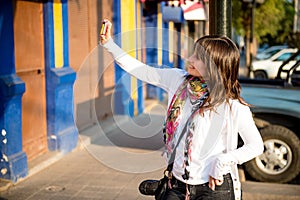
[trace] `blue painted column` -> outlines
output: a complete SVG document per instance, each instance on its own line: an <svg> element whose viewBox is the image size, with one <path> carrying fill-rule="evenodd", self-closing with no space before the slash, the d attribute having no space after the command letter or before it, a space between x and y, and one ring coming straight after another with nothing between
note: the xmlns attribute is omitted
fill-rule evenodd
<svg viewBox="0 0 300 200"><path fill-rule="evenodd" d="M130 116L134 116L134 103L130 96L131 79L129 74L121 68L115 63L115 83L114 104L114 113L117 114L124 114ZM121 23L121 1L119 0L115 0L113 4L113 8L114 16L113 20L114 30L114 41L120 46L122 46Z"/></svg>
<svg viewBox="0 0 300 200"><path fill-rule="evenodd" d="M27 158L26 154L22 150L22 96L25 91L25 84L15 73L14 37L13 22L13 8L11 0L1 0L0 3L0 73L0 153L1 151L0 160L0 177L15 182L20 178L25 177L28 173Z"/></svg>
<svg viewBox="0 0 300 200"><path fill-rule="evenodd" d="M146 35L146 63L153 67L157 67L158 60L157 43L158 39L157 38L158 34L157 33L157 6L153 6L149 12L144 13L145 24L146 30L147 28ZM158 94L160 89L158 87L148 84L146 90L146 94L147 98L154 99L158 97Z"/></svg>
<svg viewBox="0 0 300 200"><path fill-rule="evenodd" d="M185 68L184 67L184 62L182 58L181 57L181 23L174 23L174 27L177 33L177 53L176 51L177 56L177 60L178 64L177 62L178 66L177 67L181 69Z"/></svg>
<svg viewBox="0 0 300 200"><path fill-rule="evenodd" d="M142 61L143 59L143 54L141 48L142 50L143 44L143 35L141 30L142 26L142 17L143 11L142 4L140 0L136 0L136 8L137 18L136 33L138 40L136 45L137 56L138 54L137 58ZM138 114L142 114L144 111L144 97L143 92L144 94L143 87L143 82L140 80L137 81L138 99Z"/></svg>
<svg viewBox="0 0 300 200"><path fill-rule="evenodd" d="M170 51L169 46L170 46L169 43L169 23L162 20L162 29L163 27L162 36L162 45L163 49L162 52L162 63L163 67L171 67L173 65L169 60L169 55L173 50L172 48ZM163 101L164 100L164 96L165 91L161 89L159 95L159 101ZM165 2L162 2L161 5L161 7L162 13L165 6Z"/></svg>
<svg viewBox="0 0 300 200"><path fill-rule="evenodd" d="M76 73L69 65L68 25L68 7L67 0L49 0L43 4L44 20L45 57L46 75L46 92L47 114L47 128L48 148L52 151L59 151L65 153L69 152L77 146L78 138L78 131L74 121L74 108L73 85L76 78Z"/></svg>

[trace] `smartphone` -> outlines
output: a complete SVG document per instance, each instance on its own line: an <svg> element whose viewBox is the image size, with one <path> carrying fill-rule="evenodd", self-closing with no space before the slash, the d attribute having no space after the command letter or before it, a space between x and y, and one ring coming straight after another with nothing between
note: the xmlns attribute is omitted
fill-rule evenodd
<svg viewBox="0 0 300 200"><path fill-rule="evenodd" d="M106 33L108 25L107 24L104 20L102 23L102 26L100 31L100 35L104 35Z"/></svg>

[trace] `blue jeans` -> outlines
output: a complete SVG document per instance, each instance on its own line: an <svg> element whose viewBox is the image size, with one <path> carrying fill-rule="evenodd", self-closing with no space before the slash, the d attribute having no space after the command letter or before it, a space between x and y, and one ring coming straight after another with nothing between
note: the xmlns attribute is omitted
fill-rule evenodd
<svg viewBox="0 0 300 200"><path fill-rule="evenodd" d="M190 200L235 200L234 195L233 184L232 179L230 174L226 174L225 176L224 174L224 181L222 185L218 186L216 186L214 191L209 188L208 183L206 183L198 185L188 185L188 187L190 194ZM166 194L164 198L164 200L183 200L185 199L186 191L186 184L174 178L173 178L171 184L172 182L172 189L168 189Z"/></svg>

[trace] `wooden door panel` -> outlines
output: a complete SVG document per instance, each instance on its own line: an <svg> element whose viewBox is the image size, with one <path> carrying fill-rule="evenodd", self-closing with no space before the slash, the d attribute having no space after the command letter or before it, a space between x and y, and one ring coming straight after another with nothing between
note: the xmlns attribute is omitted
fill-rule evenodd
<svg viewBox="0 0 300 200"><path fill-rule="evenodd" d="M40 1L30 1L14 0L14 30L15 48L16 70L17 74L25 83L26 90L22 99L22 135L23 149L26 153L29 161L47 151L48 151L47 143L46 114L46 96L45 77L44 70L45 66L44 61L44 46L43 13L43 3Z"/></svg>
<svg viewBox="0 0 300 200"><path fill-rule="evenodd" d="M45 100L45 75L43 69L35 70L17 73L18 76L25 82L26 86L26 90L23 96L22 101L22 121L23 143L23 149L26 153L29 161L30 160L46 152L48 148L47 147L46 121Z"/></svg>

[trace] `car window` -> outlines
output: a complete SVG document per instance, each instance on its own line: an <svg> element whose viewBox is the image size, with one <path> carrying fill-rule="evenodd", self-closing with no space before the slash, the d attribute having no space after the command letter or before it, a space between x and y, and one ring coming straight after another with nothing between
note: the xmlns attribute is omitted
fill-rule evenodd
<svg viewBox="0 0 300 200"><path fill-rule="evenodd" d="M300 59L300 54L298 54L295 59L297 61L299 61ZM299 69L300 71L300 68Z"/></svg>
<svg viewBox="0 0 300 200"><path fill-rule="evenodd" d="M273 55L274 55L278 52L282 50L280 49L277 49L273 50L269 52L268 53L268 54Z"/></svg>
<svg viewBox="0 0 300 200"><path fill-rule="evenodd" d="M291 76L291 81L293 86L298 87L300 87L300 66L298 66L293 72Z"/></svg>
<svg viewBox="0 0 300 200"><path fill-rule="evenodd" d="M285 53L281 55L274 61L284 61L291 57L293 53Z"/></svg>
<svg viewBox="0 0 300 200"><path fill-rule="evenodd" d="M271 57L281 50L282 49L277 49L270 51L266 52L263 58L266 59L270 58Z"/></svg>

